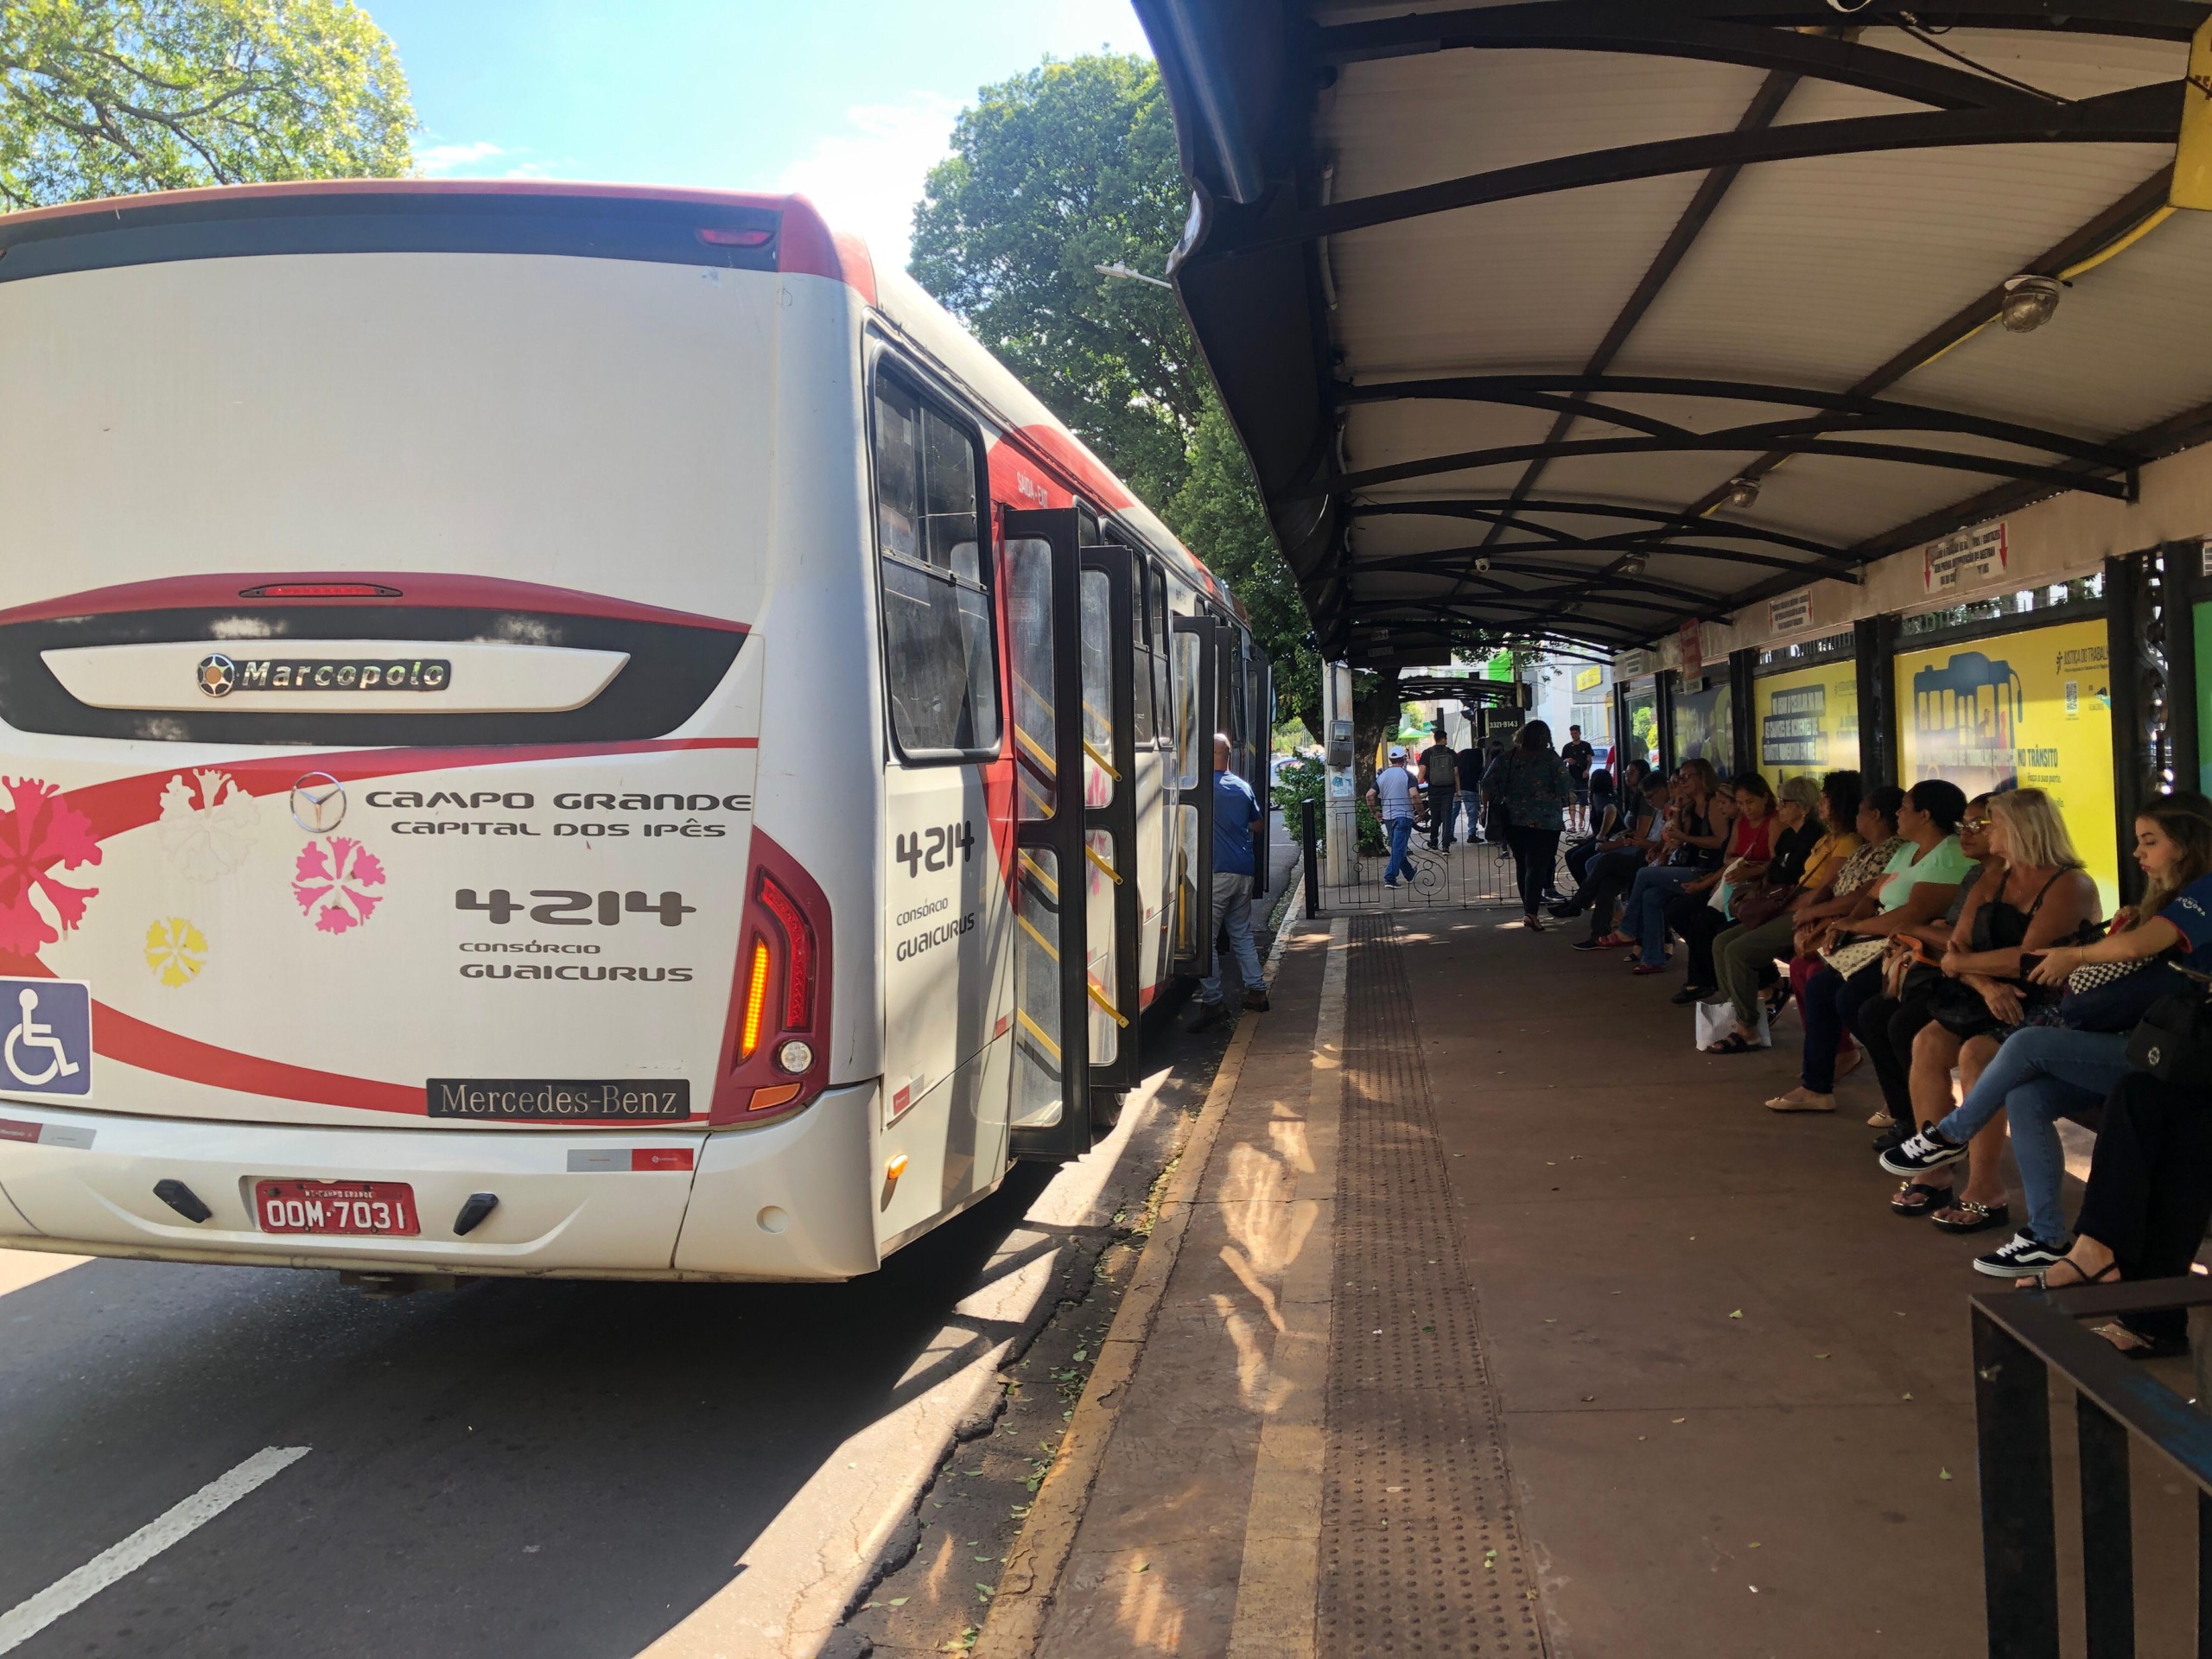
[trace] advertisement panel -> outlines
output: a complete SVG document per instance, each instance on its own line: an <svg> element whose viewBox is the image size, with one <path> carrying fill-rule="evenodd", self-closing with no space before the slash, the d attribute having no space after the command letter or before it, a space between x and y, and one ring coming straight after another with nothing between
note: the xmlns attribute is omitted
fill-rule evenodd
<svg viewBox="0 0 2212 1659"><path fill-rule="evenodd" d="M1844 658L1758 677L1754 681L1759 770L1777 789L1785 779L1802 773L1817 779L1829 770L1858 768L1859 761L1856 671L1853 660Z"/></svg>
<svg viewBox="0 0 2212 1659"><path fill-rule="evenodd" d="M2078 851L2099 884L2107 916L2118 902L2114 791L2106 622L2100 618L1899 654L1895 661L1902 779L1908 784L1933 777L1947 778L1972 796L1993 790L2031 786L2044 789L2059 803Z"/></svg>
<svg viewBox="0 0 2212 1659"><path fill-rule="evenodd" d="M1702 758L1709 762L1722 779L1733 775L1733 728L1732 689L1725 678L1710 679L1702 691L1677 691L1674 702L1674 730L1676 753L1669 759L1676 767L1690 759Z"/></svg>

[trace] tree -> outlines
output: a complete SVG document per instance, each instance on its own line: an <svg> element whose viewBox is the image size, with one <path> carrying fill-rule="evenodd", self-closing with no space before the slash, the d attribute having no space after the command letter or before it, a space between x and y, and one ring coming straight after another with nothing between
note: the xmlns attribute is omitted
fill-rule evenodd
<svg viewBox="0 0 2212 1659"><path fill-rule="evenodd" d="M410 165L414 114L395 50L365 14L343 0L6 0L0 3L0 207L17 208L118 194L252 181L404 174Z"/></svg>
<svg viewBox="0 0 2212 1659"><path fill-rule="evenodd" d="M1278 709L1297 715L1316 734L1322 730L1320 668L1309 618L1270 530L1262 499L1239 442L1218 400L1210 391L1187 454L1187 476L1162 517L1230 584L1272 663Z"/></svg>
<svg viewBox="0 0 2212 1659"><path fill-rule="evenodd" d="M932 169L915 217L911 273L1000 357L1234 588L1275 668L1279 702L1319 731L1320 675L1309 622L1271 534L1257 490L1172 293L1148 283L1102 276L1095 267L1119 264L1147 276L1163 271L1181 232L1189 195L1179 167L1172 117L1154 65L1136 57L1099 55L1053 62L982 92L953 130L953 154Z"/></svg>

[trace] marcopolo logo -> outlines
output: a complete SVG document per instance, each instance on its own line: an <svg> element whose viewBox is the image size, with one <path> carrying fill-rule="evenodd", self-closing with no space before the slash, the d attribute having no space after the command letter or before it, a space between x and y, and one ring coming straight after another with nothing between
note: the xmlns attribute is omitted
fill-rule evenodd
<svg viewBox="0 0 2212 1659"><path fill-rule="evenodd" d="M333 658L285 661L269 658L236 658L222 653L211 653L199 662L195 681L204 696L218 700L238 693L285 691L340 694L377 691L437 693L450 689L453 666L447 659L397 659Z"/></svg>

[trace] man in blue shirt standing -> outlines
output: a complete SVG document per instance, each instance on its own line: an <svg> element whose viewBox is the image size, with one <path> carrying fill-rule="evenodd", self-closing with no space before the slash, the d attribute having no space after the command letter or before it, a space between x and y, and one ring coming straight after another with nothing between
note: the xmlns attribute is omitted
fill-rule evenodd
<svg viewBox="0 0 2212 1659"><path fill-rule="evenodd" d="M1389 841L1389 856L1384 870L1384 887L1394 887L1411 870L1408 850L1415 820L1416 785L1412 773L1406 765L1406 751L1402 746L1391 745L1388 753L1390 765L1377 773L1368 798L1376 810Z"/></svg>
<svg viewBox="0 0 2212 1659"><path fill-rule="evenodd" d="M1244 984L1243 1007L1266 1012L1270 1005L1251 925L1251 900L1256 869L1256 841L1262 814L1249 783L1230 768L1231 746L1225 734L1214 737L1214 818L1211 932L1217 939L1225 924L1230 944ZM1186 1028L1199 1032L1226 1017L1220 961L1217 955L1214 973L1199 982L1200 1003Z"/></svg>

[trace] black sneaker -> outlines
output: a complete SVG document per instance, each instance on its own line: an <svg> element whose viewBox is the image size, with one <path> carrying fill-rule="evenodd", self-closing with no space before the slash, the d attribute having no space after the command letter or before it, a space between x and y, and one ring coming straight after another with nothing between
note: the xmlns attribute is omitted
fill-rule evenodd
<svg viewBox="0 0 2212 1659"><path fill-rule="evenodd" d="M1674 994L1671 1000L1674 1004L1680 1006L1711 1000L1717 994L1717 988L1711 986L1686 986Z"/></svg>
<svg viewBox="0 0 2212 1659"><path fill-rule="evenodd" d="M1890 1152L1902 1146L1915 1135L1916 1131L1909 1122L1897 1121L1872 1139L1872 1147L1878 1154Z"/></svg>
<svg viewBox="0 0 2212 1659"><path fill-rule="evenodd" d="M2071 1243L2045 1243L2022 1231L1999 1249L1975 1259L1974 1266L1977 1272L1999 1278L2025 1278L2043 1272L2066 1259Z"/></svg>
<svg viewBox="0 0 2212 1659"><path fill-rule="evenodd" d="M1269 1003L1265 986L1255 988L1248 988L1243 992L1243 1007L1248 1010L1265 1012L1269 1010Z"/></svg>
<svg viewBox="0 0 2212 1659"><path fill-rule="evenodd" d="M1879 1154L1880 1167L1891 1173L1910 1178L1967 1158L1968 1151L1967 1144L1948 1142L1932 1124L1929 1128L1908 1139L1894 1148Z"/></svg>
<svg viewBox="0 0 2212 1659"><path fill-rule="evenodd" d="M1570 948L1578 951L1586 952L1613 948L1611 945L1599 939L1586 939L1573 942Z"/></svg>
<svg viewBox="0 0 2212 1659"><path fill-rule="evenodd" d="M1226 1018L1228 1011L1224 1001L1201 1001L1197 1010L1186 1024L1186 1032L1192 1033L1203 1032Z"/></svg>
<svg viewBox="0 0 2212 1659"><path fill-rule="evenodd" d="M1556 918L1564 919L1571 918L1581 913L1581 907L1575 900L1566 900L1549 906L1549 913Z"/></svg>

